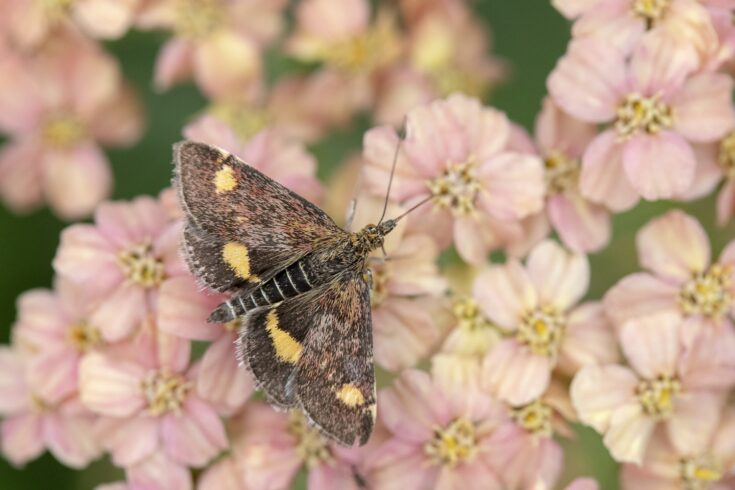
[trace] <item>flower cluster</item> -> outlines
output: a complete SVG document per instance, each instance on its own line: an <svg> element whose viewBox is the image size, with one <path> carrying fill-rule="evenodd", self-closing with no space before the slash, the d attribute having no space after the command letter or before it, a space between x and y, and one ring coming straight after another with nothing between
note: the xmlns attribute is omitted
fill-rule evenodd
<svg viewBox="0 0 735 490"><path fill-rule="evenodd" d="M0 151L0 196L12 210L28 210L46 201L62 219L94 218L65 228L55 258L53 288L27 291L18 298L10 345L0 347L0 450L13 465L21 466L48 451L65 466L78 469L103 456L124 472L124 481L99 485L98 490L284 489L305 474L308 489L440 489L595 490L595 480L573 476L564 453L580 423L592 427L620 468L622 488L732 489L735 481L735 239L713 260L708 230L694 217L672 206L639 229L635 239L641 271L622 277L600 297L591 298L590 283L598 274L586 255L604 250L613 238L613 217L645 201L685 202L720 192L710 213L723 226L735 215L735 106L732 101L735 36L729 0L555 0L551 3L572 22L572 41L550 75L534 128L527 130L482 100L507 67L489 54L490 34L465 1L271 0L0 0L8 14L0 23L0 128L9 138ZM99 40L121 38L132 27L166 33L151 76L158 91L193 81L209 103L182 128L183 138L217 145L307 199L348 218L337 222L354 231L382 216L408 215L369 261L374 357L378 372L377 423L367 445L346 448L323 436L300 411L274 411L258 392L252 374L237 365L234 345L241 322L208 323L207 317L228 296L203 287L181 257L184 212L173 189L127 201L107 201L114 180L101 146L133 144L142 134L142 107ZM311 146L334 130L346 128L359 115L371 121L361 146L325 184ZM281 73L271 67L275 59L297 68Z"/></svg>

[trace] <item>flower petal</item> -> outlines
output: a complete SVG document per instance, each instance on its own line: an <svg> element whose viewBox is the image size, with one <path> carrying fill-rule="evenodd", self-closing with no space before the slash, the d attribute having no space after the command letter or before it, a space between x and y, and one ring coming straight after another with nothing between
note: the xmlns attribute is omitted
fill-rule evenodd
<svg viewBox="0 0 735 490"><path fill-rule="evenodd" d="M578 193L551 195L547 203L547 211L550 221L564 244L573 251L584 252L593 252L598 251L605 247L610 241L611 227L610 213L604 207L589 202Z"/></svg>
<svg viewBox="0 0 735 490"><path fill-rule="evenodd" d="M716 141L724 136L735 127L735 109L732 104L731 95L733 91L733 80L727 75L720 73L702 73L689 78L672 101L672 107L676 115L674 129L691 141L704 143Z"/></svg>
<svg viewBox="0 0 735 490"><path fill-rule="evenodd" d="M552 365L547 357L536 355L527 348L514 339L507 339L501 341L492 348L483 361L482 370L482 386L494 396L513 405L525 405L541 395L546 389L550 383Z"/></svg>
<svg viewBox="0 0 735 490"><path fill-rule="evenodd" d="M78 469L85 467L93 460L101 456L102 452L97 436L93 428L93 416L82 416L64 415L57 412L46 416L43 423L43 438L52 454L66 466Z"/></svg>
<svg viewBox="0 0 735 490"><path fill-rule="evenodd" d="M580 190L583 196L593 202L605 205L612 211L621 212L632 208L638 201L639 197L637 192L632 186L624 172L623 165L623 145L618 143L615 130L609 129L604 131L593 140L583 154L580 178Z"/></svg>
<svg viewBox="0 0 735 490"><path fill-rule="evenodd" d="M101 417L96 426L99 439L110 454L113 463L118 466L129 467L140 463L154 454L159 446L159 423L157 419L146 415L140 416L136 415L128 418L108 417Z"/></svg>
<svg viewBox="0 0 735 490"><path fill-rule="evenodd" d="M531 251L527 261L528 274L538 295L538 303L544 305L553 305L559 312L564 312L579 301L588 290L590 276L589 263L586 256L582 254L573 254L568 252L555 242L551 240L544 240Z"/></svg>
<svg viewBox="0 0 735 490"><path fill-rule="evenodd" d="M537 295L530 277L521 264L515 260L511 260L503 266L493 266L476 277L473 288L473 294L486 316L499 325L507 329L516 329L523 313L536 307L538 303Z"/></svg>
<svg viewBox="0 0 735 490"><path fill-rule="evenodd" d="M602 439L615 461L642 464L643 457L656 424L656 420L644 415L640 406L636 403L626 405L615 410L612 416L609 429Z"/></svg>
<svg viewBox="0 0 735 490"><path fill-rule="evenodd" d="M181 38L173 38L164 44L157 57L154 70L154 81L155 87L159 90L166 90L178 82L189 78L193 72L193 47L189 41Z"/></svg>
<svg viewBox="0 0 735 490"><path fill-rule="evenodd" d="M622 350L630 364L643 378L654 379L659 375L673 376L677 374L677 365L681 351L680 340L681 317L674 313L659 313L629 320L621 327L619 335Z"/></svg>
<svg viewBox="0 0 735 490"><path fill-rule="evenodd" d="M162 423L162 438L166 453L173 460L187 465L196 467L203 466L220 452L226 448L228 444L226 435L221 421L212 407L194 396L189 396L184 403L183 410L179 413L171 412L164 417Z"/></svg>
<svg viewBox="0 0 735 490"><path fill-rule="evenodd" d="M226 334L208 347L202 358L197 377L197 394L205 400L211 403L223 414L231 414L241 407L254 391L254 381L251 375L247 370L239 368L233 350L233 335Z"/></svg>
<svg viewBox="0 0 735 490"><path fill-rule="evenodd" d="M678 306L676 300L679 288L669 282L647 273L641 272L626 276L608 290L604 297L605 312L617 327L631 319L647 315L665 312L670 312L674 313L678 311Z"/></svg>
<svg viewBox="0 0 735 490"><path fill-rule="evenodd" d="M559 364L559 368L568 373L572 374L585 365L594 364L610 364L618 361L618 349L614 332L606 317L601 303L597 302L584 303L576 308L569 314L565 336L561 349Z"/></svg>
<svg viewBox="0 0 735 490"><path fill-rule="evenodd" d="M574 378L570 387L570 395L581 422L591 426L601 433L608 430L613 412L635 397L635 389L638 383L638 379L630 369L619 365L608 365L604 366L590 365L581 369Z"/></svg>
<svg viewBox="0 0 735 490"><path fill-rule="evenodd" d="M80 364L79 385L81 402L92 411L105 415L116 417L128 417L145 406L145 402L140 384L144 374L143 368L139 365L121 361L112 360L101 354L91 353L84 358Z"/></svg>
<svg viewBox="0 0 735 490"><path fill-rule="evenodd" d="M530 215L542 209L544 201L544 193L545 187L543 175L543 165L539 157L517 153L505 152L480 163L478 177L482 183L484 190L480 193L479 200L480 205L490 214L496 218L505 220L520 219Z"/></svg>
<svg viewBox="0 0 735 490"><path fill-rule="evenodd" d="M23 413L4 419L0 424L0 441L3 453L8 460L13 464L17 466L23 465L39 456L44 451L44 439L42 435L42 421L40 416L32 413Z"/></svg>
<svg viewBox="0 0 735 490"><path fill-rule="evenodd" d="M708 448L719 423L720 413L723 403L723 396L715 393L699 392L701 393L681 393L674 401L674 410L667 422L668 434L672 444L681 454L700 454Z"/></svg>

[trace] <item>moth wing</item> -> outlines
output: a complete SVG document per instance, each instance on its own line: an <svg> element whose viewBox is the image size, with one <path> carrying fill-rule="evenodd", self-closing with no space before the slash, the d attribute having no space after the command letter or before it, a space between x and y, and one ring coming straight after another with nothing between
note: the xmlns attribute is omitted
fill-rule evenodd
<svg viewBox="0 0 735 490"><path fill-rule="evenodd" d="M311 325L306 333L303 352L298 363L296 375L296 395L308 418L325 433L342 444L350 446L357 441L361 445L366 443L372 431L376 415L376 394L371 323L370 289L360 272L351 271L331 283L311 304Z"/></svg>
<svg viewBox="0 0 735 490"><path fill-rule="evenodd" d="M174 145L174 157L176 181L181 202L188 221L187 232L184 236L185 247L192 270L207 270L200 275L207 285L219 291L231 290L244 285L248 282L255 283L313 250L318 243L346 233L321 209L227 152L203 143L184 141Z"/></svg>

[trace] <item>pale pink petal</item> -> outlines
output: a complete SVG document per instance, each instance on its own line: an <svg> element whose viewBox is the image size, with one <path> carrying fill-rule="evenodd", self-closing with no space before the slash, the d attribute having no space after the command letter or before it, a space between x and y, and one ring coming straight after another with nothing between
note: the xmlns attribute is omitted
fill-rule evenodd
<svg viewBox="0 0 735 490"><path fill-rule="evenodd" d="M99 229L114 246L122 249L145 242L149 242L167 228L168 220L165 211L157 200L147 196L140 196L128 202L106 202L100 205L95 213L95 221Z"/></svg>
<svg viewBox="0 0 735 490"><path fill-rule="evenodd" d="M418 177L410 164L406 160L405 152L400 150L398 136L394 128L387 126L380 126L368 130L363 137L363 157L365 161L364 172L365 185L374 193L385 193L397 147L399 149L391 191L392 197L398 201L403 201L410 197L427 192L426 183Z"/></svg>
<svg viewBox="0 0 735 490"><path fill-rule="evenodd" d="M77 319L69 317L62 299L52 291L44 289L34 289L23 293L17 301L18 320L13 332L13 339L22 350L35 353L62 348L67 344L67 328Z"/></svg>
<svg viewBox="0 0 735 490"><path fill-rule="evenodd" d="M102 451L92 424L92 417L76 416L57 413L51 413L44 417L42 430L43 438L51 453L62 463L66 466L78 469L85 467L93 460L101 456Z"/></svg>
<svg viewBox="0 0 735 490"><path fill-rule="evenodd" d="M674 129L690 140L703 143L715 141L727 134L735 125L735 110L732 103L733 81L730 76L720 73L702 73L689 78L671 102L675 115Z"/></svg>
<svg viewBox="0 0 735 490"><path fill-rule="evenodd" d="M145 406L145 402L141 386L141 381L145 374L142 367L136 364L123 361L113 361L98 353L91 353L84 358L80 365L79 384L80 398L83 404L91 410L100 414L117 417L125 417L133 414Z"/></svg>
<svg viewBox="0 0 735 490"><path fill-rule="evenodd" d="M610 365L604 366L590 365L581 369L574 378L570 387L570 393L572 401L581 421L586 424L591 426L601 433L608 430L613 412L619 407L630 401L635 399L635 389L638 383L638 379L630 369L619 365Z"/></svg>
<svg viewBox="0 0 735 490"><path fill-rule="evenodd" d="M195 79L204 92L211 97L241 94L249 86L258 79L261 71L261 60L257 47L250 39L228 30L222 30L209 37L194 50L193 62Z"/></svg>
<svg viewBox="0 0 735 490"><path fill-rule="evenodd" d="M610 364L619 360L618 350L614 332L605 315L601 303L597 302L590 302L579 306L569 314L565 336L560 352L559 367L570 374L586 365L593 364Z"/></svg>
<svg viewBox="0 0 735 490"><path fill-rule="evenodd" d="M44 114L44 100L39 91L39 87L29 61L23 57L11 52L9 48L2 45L0 49L0 73L4 73L0 80L0 128L3 132L18 135L30 132L37 128Z"/></svg>
<svg viewBox="0 0 735 490"><path fill-rule="evenodd" d="M95 284L95 293L104 294L123 281L123 276L110 245L98 229L91 225L77 224L64 229L61 234L60 244L53 262L55 272L77 284Z"/></svg>
<svg viewBox="0 0 735 490"><path fill-rule="evenodd" d="M622 1L598 1L597 5L585 12L572 26L572 34L574 38L581 38L585 36L593 36L619 49L626 54L630 53L642 37L646 29L646 21L637 15L632 15L630 2Z"/></svg>
<svg viewBox="0 0 735 490"><path fill-rule="evenodd" d="M564 490L599 490L599 485L597 481L591 478L577 478L568 485L566 486Z"/></svg>
<svg viewBox="0 0 735 490"><path fill-rule="evenodd" d="M498 241L490 228L485 225L481 216L477 215L473 215L466 217L457 217L453 223L453 235L456 249L461 258L470 264L479 265L486 262L489 251L499 245Z"/></svg>
<svg viewBox="0 0 735 490"><path fill-rule="evenodd" d="M96 426L96 431L101 442L110 453L112 461L115 465L128 467L142 462L153 454L159 446L159 424L157 419L151 416L135 416L127 418L107 417L101 418Z"/></svg>
<svg viewBox="0 0 735 490"><path fill-rule="evenodd" d="M656 425L656 420L643 414L639 403L635 402L623 406L615 410L612 415L609 428L604 437L603 441L616 461L623 462L641 463L653 431Z"/></svg>
<svg viewBox="0 0 735 490"><path fill-rule="evenodd" d="M81 42L74 42L63 44L60 52L56 54L53 61L59 64L51 66L51 70L59 70L60 81L64 85L60 89L64 91L64 98L68 98L73 111L85 121L90 121L99 108L114 98L120 87L121 77L119 66L115 58L110 55L95 44L85 40Z"/></svg>
<svg viewBox="0 0 735 490"><path fill-rule="evenodd" d="M437 490L459 490L466 489L468 482L482 482L482 486L484 490L502 490L505 488L498 477L492 469L481 460L478 460L471 463L458 465L456 468L443 467L440 471L439 475L434 487Z"/></svg>
<svg viewBox="0 0 735 490"><path fill-rule="evenodd" d="M0 423L0 441L3 453L8 460L16 466L20 466L37 457L43 452L45 442L42 435L42 421L41 416L31 413L25 413L7 418Z"/></svg>
<svg viewBox="0 0 735 490"><path fill-rule="evenodd" d="M21 412L27 408L29 403L29 392L26 384L24 366L22 358L18 353L7 347L0 347L0 414L5 415L9 415Z"/></svg>
<svg viewBox="0 0 735 490"><path fill-rule="evenodd" d="M626 68L623 54L610 44L602 41L588 38L583 40L574 40L569 46L567 52L559 61L547 80L547 87L555 102L566 112L584 121L593 122L604 122L614 119L617 104L626 88Z"/></svg>
<svg viewBox="0 0 735 490"><path fill-rule="evenodd" d="M585 148L597 134L595 126L572 117L559 108L550 97L545 97L542 105L542 109L535 121L535 134L542 152L546 154L556 151L561 152L569 157L576 158L581 156Z"/></svg>
<svg viewBox="0 0 735 490"><path fill-rule="evenodd" d="M310 0L300 3L296 13L299 26L310 35L329 41L344 40L365 30L370 20L370 3L363 0L346 0L336 5L328 0Z"/></svg>
<svg viewBox="0 0 735 490"><path fill-rule="evenodd" d="M102 484L94 487L94 490L130 490L125 482L114 482L112 483Z"/></svg>
<svg viewBox="0 0 735 490"><path fill-rule="evenodd" d="M227 438L221 421L212 407L194 396L189 396L184 403L183 411L177 413L172 412L164 416L162 423L162 438L166 453L173 460L191 466L203 466L221 451L228 446Z"/></svg>
<svg viewBox="0 0 735 490"><path fill-rule="evenodd" d="M680 87L687 75L697 68L698 58L695 50L689 45L683 42L673 42L672 37L666 35L662 30L645 36L636 47L630 62L630 68L634 89L638 92L648 96L660 94L665 97L675 92Z"/></svg>
<svg viewBox="0 0 735 490"><path fill-rule="evenodd" d="M208 323L207 318L217 305L223 301L223 297L207 294L196 283L192 276L182 276L168 279L161 285L158 301L158 325L161 330L167 333L194 340L204 340L211 341L218 338L222 335L222 328L215 324Z"/></svg>
<svg viewBox="0 0 735 490"><path fill-rule="evenodd" d="M490 214L496 218L504 220L521 219L540 210L543 206L545 185L543 175L543 164L537 156L505 152L480 163L478 178L484 187L479 196L479 204Z"/></svg>
<svg viewBox="0 0 735 490"><path fill-rule="evenodd" d="M486 161L501 151L506 146L509 136L510 127L509 122L505 114L493 108L482 106L479 100L460 93L456 93L449 96L446 100L447 107L456 120L461 123L467 139L467 144L475 158L480 162Z"/></svg>
<svg viewBox="0 0 735 490"><path fill-rule="evenodd" d="M197 394L205 400L209 402L222 413L231 414L241 407L254 391L254 380L248 371L239 367L234 353L233 342L234 336L226 334L209 346L202 358L197 377Z"/></svg>
<svg viewBox="0 0 735 490"><path fill-rule="evenodd" d="M102 151L94 143L89 143L80 146L71 151L54 151L46 153L44 160L44 192L50 205L63 219L76 219L88 216L99 202L109 195L112 187L112 177L108 160Z"/></svg>
<svg viewBox="0 0 735 490"><path fill-rule="evenodd" d="M9 142L0 148L0 195L5 203L16 212L23 212L28 211L39 205L42 200L42 148L34 138L22 138L16 141Z"/></svg>
<svg viewBox="0 0 735 490"><path fill-rule="evenodd" d="M717 218L717 222L719 226L724 226L730 221L735 213L735 179L727 179L717 198L716 210Z"/></svg>
<svg viewBox="0 0 735 490"><path fill-rule="evenodd" d="M680 330L681 320L680 316L674 313L660 313L628 320L620 329L619 337L622 349L631 366L644 378L653 379L660 375L673 376L677 373L677 366L681 349L680 342Z"/></svg>
<svg viewBox="0 0 735 490"><path fill-rule="evenodd" d="M729 390L735 385L735 329L729 320L723 320L719 325L712 322L705 323L699 318L690 318L685 321L682 327L683 331L696 330L692 338L684 341L687 348L679 366L684 390Z"/></svg>
<svg viewBox="0 0 735 490"><path fill-rule="evenodd" d="M639 231L636 238L636 243L641 266L663 277L679 283L689 279L693 273L704 271L710 262L710 246L708 236L699 222L694 218L679 210L673 210L652 220Z"/></svg>
<svg viewBox="0 0 735 490"><path fill-rule="evenodd" d="M667 421L668 434L672 444L681 454L699 454L707 449L718 425L723 398L720 394L702 392L696 393L682 393L673 400L673 413Z"/></svg>
<svg viewBox="0 0 735 490"><path fill-rule="evenodd" d="M197 488L200 490L243 490L244 486L237 463L233 457L229 457L220 460L210 466L202 473L197 482Z"/></svg>
<svg viewBox="0 0 735 490"><path fill-rule="evenodd" d="M393 438L378 447L371 456L375 467L370 472L370 483L372 487L388 490L419 490L430 488L435 484L438 471L438 467L426 464L426 458L421 446L404 442L397 438Z"/></svg>
<svg viewBox="0 0 735 490"><path fill-rule="evenodd" d="M550 381L552 367L551 362L547 357L536 355L528 348L522 345L516 339L508 339L500 342L493 347L483 361L482 370L482 386L495 396L514 405L525 405L541 395L546 389Z"/></svg>
<svg viewBox="0 0 735 490"><path fill-rule="evenodd" d="M90 315L90 323L98 325L104 339L110 342L115 342L126 338L134 332L139 326L148 313L148 309L146 305L145 292L143 288L133 284L124 284L101 302L100 306Z"/></svg>
<svg viewBox="0 0 735 490"><path fill-rule="evenodd" d="M134 466L126 468L126 476L131 490L191 490L193 486L191 473L189 469L172 461L166 457L163 451L157 451L151 456L140 463Z"/></svg>
<svg viewBox="0 0 735 490"><path fill-rule="evenodd" d="M28 380L34 392L50 404L56 404L75 392L77 388L77 382L79 355L69 348L58 348L46 351L41 355L34 356L28 362Z"/></svg>
<svg viewBox="0 0 735 490"><path fill-rule="evenodd" d="M677 286L648 273L641 272L626 276L611 288L604 296L604 302L606 313L616 326L620 326L628 320L638 317L663 312L674 312L678 311L677 297L679 288Z"/></svg>
<svg viewBox="0 0 735 490"><path fill-rule="evenodd" d="M95 140L105 145L116 146L128 146L140 139L144 128L144 117L143 108L134 90L130 86L124 85L115 97L102 106L94 116L90 129L94 136Z"/></svg>
<svg viewBox="0 0 735 490"><path fill-rule="evenodd" d="M315 489L334 490L361 490L359 486L352 469L349 465L335 461L333 464L322 464L310 470L307 479L307 488Z"/></svg>
<svg viewBox="0 0 735 490"><path fill-rule="evenodd" d="M193 47L189 41L181 38L176 37L165 43L157 57L154 72L154 83L156 88L160 90L166 90L178 82L190 78L193 72L192 60L193 56Z"/></svg>
<svg viewBox="0 0 735 490"><path fill-rule="evenodd" d="M637 190L644 199L653 200L676 197L688 191L694 182L694 175L696 168L696 158L691 146L679 134L672 131L664 130L656 134L638 134L624 144L623 155L623 163L626 174L633 188Z"/></svg>
<svg viewBox="0 0 735 490"><path fill-rule="evenodd" d="M547 202L547 211L549 219L563 243L573 251L584 252L593 252L598 251L605 247L610 241L611 227L610 213L602 206L590 203L579 194L558 194L550 196Z"/></svg>
<svg viewBox="0 0 735 490"><path fill-rule="evenodd" d="M595 6L601 0L552 0L551 4L565 16L569 19L575 18Z"/></svg>
<svg viewBox="0 0 735 490"><path fill-rule="evenodd" d="M604 205L613 211L620 212L630 209L638 202L639 197L637 192L632 186L624 172L623 163L623 145L618 143L616 131L608 129L596 137L587 148L583 155L580 179L580 189L583 196L593 202Z"/></svg>
<svg viewBox="0 0 735 490"><path fill-rule="evenodd" d="M586 256L582 254L573 254L568 252L555 242L551 240L544 240L531 251L527 261L528 274L538 295L538 304L554 306L559 312L564 312L579 301L588 290L590 276L589 263Z"/></svg>
<svg viewBox="0 0 735 490"><path fill-rule="evenodd" d="M462 123L455 118L448 103L444 100L437 100L428 105L415 108L407 115L406 130L406 138L402 146L411 164L423 177L432 178L443 172L449 162L461 162L466 160L471 150ZM479 106L479 101L474 100L475 104Z"/></svg>
<svg viewBox="0 0 735 490"><path fill-rule="evenodd" d="M505 266L493 266L476 277L473 288L473 295L488 318L506 329L516 329L523 313L536 307L537 303L537 296L530 278L523 266L517 260L510 260Z"/></svg>
<svg viewBox="0 0 735 490"><path fill-rule="evenodd" d="M75 19L84 30L93 37L104 39L118 39L126 33L132 21L136 0L82 0L74 3L73 10Z"/></svg>
<svg viewBox="0 0 735 490"><path fill-rule="evenodd" d="M693 182L689 190L678 198L687 201L694 200L702 198L712 193L715 188L723 178L723 169L718 160L718 145L714 144L694 144L693 148L697 162L697 166Z"/></svg>
<svg viewBox="0 0 735 490"><path fill-rule="evenodd" d="M165 333L159 329L151 322L146 322L143 328L149 330L155 341L155 358L158 360L157 367L172 373L183 373L189 365L189 361L191 356L191 342L187 339Z"/></svg>

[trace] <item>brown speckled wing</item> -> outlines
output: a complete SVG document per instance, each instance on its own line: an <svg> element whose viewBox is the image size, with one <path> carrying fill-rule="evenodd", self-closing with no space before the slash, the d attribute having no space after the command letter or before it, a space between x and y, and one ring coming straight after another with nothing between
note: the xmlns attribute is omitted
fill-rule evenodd
<svg viewBox="0 0 735 490"><path fill-rule="evenodd" d="M207 144L185 141L174 145L175 182L187 219L187 225L184 237L186 255L192 271L210 287L220 291L232 290L250 283L256 283L313 250L318 243L346 234L328 215L314 205L227 152Z"/></svg>

